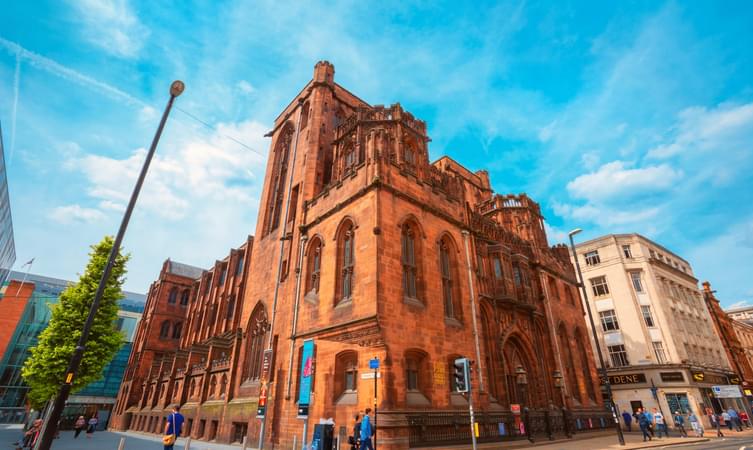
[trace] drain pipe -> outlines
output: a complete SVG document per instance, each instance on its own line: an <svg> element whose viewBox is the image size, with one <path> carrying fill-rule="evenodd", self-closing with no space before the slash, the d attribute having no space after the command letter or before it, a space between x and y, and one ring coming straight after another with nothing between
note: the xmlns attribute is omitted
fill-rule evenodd
<svg viewBox="0 0 753 450"><path fill-rule="evenodd" d="M289 355L288 371L286 385L285 399L289 401L291 388L294 357L294 353L296 337L298 316L300 300L300 290L302 274L302 267L305 245L308 238L306 235L302 235L300 239L299 256L297 264L296 273L295 302L294 304Z"/></svg>
<svg viewBox="0 0 753 450"><path fill-rule="evenodd" d="M478 332L476 312L475 293L473 283L473 273L470 260L469 245L468 238L470 234L468 230L462 230L466 258L466 262L472 310L473 331L475 343L475 347L478 369L478 373L480 392L486 392L484 384L483 374Z"/></svg>
<svg viewBox="0 0 753 450"><path fill-rule="evenodd" d="M299 99L297 107L298 109L298 115L295 134L293 142L293 152L292 157L289 161L290 167L290 174L287 189L287 196L285 210L281 227L277 273L275 280L275 286L272 307L272 311L269 329L270 333L267 348L271 352L270 361L274 361L274 350L273 346L274 338L274 328L277 310L277 304L279 295L280 279L282 271L284 247L286 236L286 230L288 221L290 205L290 198L295 171L296 158L298 143L300 132L300 126L302 110L302 99ZM266 411L261 420L258 450L263 449L266 420L268 415ZM274 367L270 367L270 371L274 371ZM268 392L271 392L268 387Z"/></svg>

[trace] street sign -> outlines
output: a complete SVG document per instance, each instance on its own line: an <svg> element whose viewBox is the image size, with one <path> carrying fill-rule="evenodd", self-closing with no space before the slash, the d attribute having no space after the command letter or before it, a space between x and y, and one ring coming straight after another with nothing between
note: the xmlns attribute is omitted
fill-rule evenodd
<svg viewBox="0 0 753 450"><path fill-rule="evenodd" d="M261 386L258 401L257 414L257 418L262 418L265 416L267 397L267 384L263 383Z"/></svg>
<svg viewBox="0 0 753 450"><path fill-rule="evenodd" d="M376 378L382 379L381 378L381 373L377 372L365 372L360 375L360 378L365 380L370 379L374 379L376 373Z"/></svg>
<svg viewBox="0 0 753 450"><path fill-rule="evenodd" d="M742 397L739 386L735 385L715 385L711 387L715 398L737 398Z"/></svg>
<svg viewBox="0 0 753 450"><path fill-rule="evenodd" d="M369 369L374 370L380 369L379 368L379 360L378 358L374 358L369 360Z"/></svg>
<svg viewBox="0 0 753 450"><path fill-rule="evenodd" d="M270 370L272 354L272 349L266 349L263 353L262 365L261 378L264 382L270 380Z"/></svg>

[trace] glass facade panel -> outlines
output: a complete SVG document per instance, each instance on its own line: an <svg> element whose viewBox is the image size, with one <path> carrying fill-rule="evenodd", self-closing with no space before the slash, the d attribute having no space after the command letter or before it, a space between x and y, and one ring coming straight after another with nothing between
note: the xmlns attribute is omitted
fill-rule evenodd
<svg viewBox="0 0 753 450"><path fill-rule="evenodd" d="M2 135L2 130L0 127L0 283L4 283L7 279L11 269L16 259L14 237L11 213L4 156L4 151Z"/></svg>

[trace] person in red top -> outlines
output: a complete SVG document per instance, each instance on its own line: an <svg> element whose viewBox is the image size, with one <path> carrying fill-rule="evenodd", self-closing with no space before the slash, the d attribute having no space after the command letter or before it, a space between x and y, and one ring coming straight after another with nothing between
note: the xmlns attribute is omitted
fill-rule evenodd
<svg viewBox="0 0 753 450"><path fill-rule="evenodd" d="M748 414L744 411L742 411L739 413L739 417L741 421L745 424L746 428L750 428L750 423Z"/></svg>

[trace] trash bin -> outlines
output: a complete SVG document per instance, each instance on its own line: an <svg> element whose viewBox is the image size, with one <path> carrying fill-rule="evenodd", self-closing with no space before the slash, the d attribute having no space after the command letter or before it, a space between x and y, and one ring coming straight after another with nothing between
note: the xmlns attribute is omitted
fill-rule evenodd
<svg viewBox="0 0 753 450"><path fill-rule="evenodd" d="M334 425L330 424L316 424L314 428L313 437L310 445L311 450L334 450Z"/></svg>

